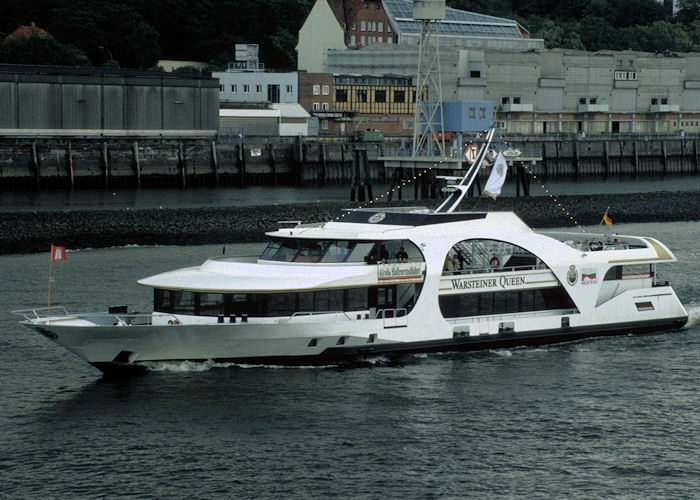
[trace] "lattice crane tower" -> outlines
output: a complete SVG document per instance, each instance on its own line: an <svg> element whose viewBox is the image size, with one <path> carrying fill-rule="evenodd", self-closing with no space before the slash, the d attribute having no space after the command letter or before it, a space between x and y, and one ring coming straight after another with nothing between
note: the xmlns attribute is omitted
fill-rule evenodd
<svg viewBox="0 0 700 500"><path fill-rule="evenodd" d="M440 69L439 40L439 21L445 19L445 0L413 0L413 17L420 25L420 35L418 55L418 70L416 82L416 99L414 115L414 128L412 156L433 155L445 156L443 105Z"/></svg>

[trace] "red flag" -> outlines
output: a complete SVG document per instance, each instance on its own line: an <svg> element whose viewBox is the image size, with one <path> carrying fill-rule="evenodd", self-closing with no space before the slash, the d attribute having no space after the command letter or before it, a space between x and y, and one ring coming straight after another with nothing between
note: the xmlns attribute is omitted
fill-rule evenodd
<svg viewBox="0 0 700 500"><path fill-rule="evenodd" d="M66 260L65 251L65 247L51 245L51 261L64 261Z"/></svg>

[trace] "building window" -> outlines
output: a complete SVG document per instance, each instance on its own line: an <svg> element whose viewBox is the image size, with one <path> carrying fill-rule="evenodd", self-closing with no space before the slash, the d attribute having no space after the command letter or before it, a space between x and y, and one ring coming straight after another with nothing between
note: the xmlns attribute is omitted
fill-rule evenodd
<svg viewBox="0 0 700 500"><path fill-rule="evenodd" d="M329 120L322 120L321 125L323 130L327 130L329 126L328 121Z"/></svg>
<svg viewBox="0 0 700 500"><path fill-rule="evenodd" d="M513 104L520 104L521 102L521 97L519 96L514 96L513 99Z"/></svg>
<svg viewBox="0 0 700 500"><path fill-rule="evenodd" d="M403 90L395 90L394 93L394 102L397 103L404 103L405 101L405 91Z"/></svg>
<svg viewBox="0 0 700 500"><path fill-rule="evenodd" d="M356 22L353 22L352 29L352 31L356 31Z"/></svg>
<svg viewBox="0 0 700 500"><path fill-rule="evenodd" d="M315 111L321 110L320 109L320 103L316 102L315 101L312 105L312 109Z"/></svg>
<svg viewBox="0 0 700 500"><path fill-rule="evenodd" d="M480 108L479 111L479 118L484 119L486 116L486 109L484 108Z"/></svg>
<svg viewBox="0 0 700 500"><path fill-rule="evenodd" d="M475 108L469 108L469 118L471 119L475 119Z"/></svg>
<svg viewBox="0 0 700 500"><path fill-rule="evenodd" d="M323 85L322 90L322 94L325 95L329 95L329 86L327 85Z"/></svg>
<svg viewBox="0 0 700 500"><path fill-rule="evenodd" d="M502 104L508 104L510 102L510 98L506 96L505 96L503 97L502 98Z"/></svg>
<svg viewBox="0 0 700 500"><path fill-rule="evenodd" d="M358 89L360 90L356 90L356 95L358 103L359 102L366 103L367 101L367 90L363 89Z"/></svg>
<svg viewBox="0 0 700 500"><path fill-rule="evenodd" d="M375 102L380 103L386 103L386 90L375 90Z"/></svg>
<svg viewBox="0 0 700 500"><path fill-rule="evenodd" d="M344 103L347 102L347 90L345 89L336 89L336 91L335 98L336 102L340 102Z"/></svg>
<svg viewBox="0 0 700 500"><path fill-rule="evenodd" d="M389 24L387 24L387 33L391 33L391 28Z"/></svg>
<svg viewBox="0 0 700 500"><path fill-rule="evenodd" d="M387 37L386 43L391 44L393 40L392 39L391 37Z"/></svg>
<svg viewBox="0 0 700 500"><path fill-rule="evenodd" d="M224 90L224 86L222 85L219 86L220 92L223 92Z"/></svg>
<svg viewBox="0 0 700 500"><path fill-rule="evenodd" d="M362 45L366 45L366 35L365 37L364 35L360 37L360 44Z"/></svg>
<svg viewBox="0 0 700 500"><path fill-rule="evenodd" d="M313 85L313 95L319 95L320 93L320 85Z"/></svg>
<svg viewBox="0 0 700 500"><path fill-rule="evenodd" d="M614 79L618 81L631 80L637 80L637 72L635 71L615 71L614 75ZM622 63L622 61L619 62Z"/></svg>
<svg viewBox="0 0 700 500"><path fill-rule="evenodd" d="M293 90L293 86L291 85L286 85L286 93L288 94L292 94Z"/></svg>
<svg viewBox="0 0 700 500"><path fill-rule="evenodd" d="M325 102L323 103L322 104L322 110L327 110L325 111L329 110L329 103Z"/></svg>
<svg viewBox="0 0 700 500"><path fill-rule="evenodd" d="M354 34L350 36L350 45L354 46L356 43L356 37Z"/></svg>
<svg viewBox="0 0 700 500"><path fill-rule="evenodd" d="M383 33L383 22L378 22L377 27L377 31Z"/></svg>
<svg viewBox="0 0 700 500"><path fill-rule="evenodd" d="M258 84L256 86L256 93L262 93L262 85Z"/></svg>
<svg viewBox="0 0 700 500"><path fill-rule="evenodd" d="M658 98L651 98L651 105L657 105L658 103Z"/></svg>
<svg viewBox="0 0 700 500"><path fill-rule="evenodd" d="M668 103L668 98L664 97L665 98L661 98L661 105L667 105Z"/></svg>
<svg viewBox="0 0 700 500"><path fill-rule="evenodd" d="M363 20L361 20L360 25L360 31L366 31L366 22Z"/></svg>
<svg viewBox="0 0 700 500"><path fill-rule="evenodd" d="M470 72L470 77L473 78L480 78L481 76L480 71L473 70L471 71Z"/></svg>
<svg viewBox="0 0 700 500"><path fill-rule="evenodd" d="M595 97L591 97L593 98L589 98L589 104L595 105L596 103L597 105L597 98Z"/></svg>
<svg viewBox="0 0 700 500"><path fill-rule="evenodd" d="M586 104L586 98L579 98L579 104L584 105Z"/></svg>
<svg viewBox="0 0 700 500"><path fill-rule="evenodd" d="M248 84L244 84L243 87L243 92L247 94L248 93L250 92L250 86Z"/></svg>

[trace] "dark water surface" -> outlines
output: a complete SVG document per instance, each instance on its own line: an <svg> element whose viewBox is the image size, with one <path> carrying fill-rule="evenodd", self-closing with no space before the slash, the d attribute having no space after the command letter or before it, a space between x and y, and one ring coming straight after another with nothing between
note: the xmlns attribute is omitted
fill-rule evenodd
<svg viewBox="0 0 700 500"><path fill-rule="evenodd" d="M186 208L242 206L299 203L306 203L318 201L350 201L350 183L343 185L328 185L322 188L309 186L298 187L278 186L216 187L132 189L56 191L34 191L0 192L0 212L30 211L81 210L117 209ZM549 179L544 183L549 192L559 195L657 192L661 191L678 192L700 190L700 184L696 175L686 174L675 174L662 177L612 178L608 180L583 178L576 181L569 179ZM516 186L513 179L508 179L502 191L502 196L515 196ZM373 192L376 196L392 188L394 184L373 183ZM537 182L532 181L531 196L547 195ZM403 199L413 199L413 188L404 190Z"/></svg>
<svg viewBox="0 0 700 500"><path fill-rule="evenodd" d="M700 496L700 264L700 223L615 225L619 232L657 237L669 245L681 262L659 268L663 279L669 279L692 315L690 325L678 332L640 336L624 336L542 347L467 353L408 356L396 362L377 357L351 367L291 368L197 364L158 365L148 376L119 382L103 380L97 370L15 322L8 310L47 303L48 254L0 256L0 498L194 497L255 498L454 498L535 497L560 498L696 498ZM135 284L135 279L173 268L198 264L221 251L221 245L192 247L130 247L68 252L67 262L53 264L52 304L64 304L70 311L101 310L112 304L128 303L132 310L151 301L148 290ZM262 245L227 245L227 253L256 253Z"/></svg>

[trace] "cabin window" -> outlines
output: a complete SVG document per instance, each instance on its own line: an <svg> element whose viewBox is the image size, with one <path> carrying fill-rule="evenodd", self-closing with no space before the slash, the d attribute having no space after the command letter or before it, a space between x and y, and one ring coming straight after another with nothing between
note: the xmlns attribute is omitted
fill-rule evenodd
<svg viewBox="0 0 700 500"><path fill-rule="evenodd" d="M359 311L400 308L410 311L417 301L422 289L422 283L403 283L395 285L326 289L311 291L272 293L231 293L197 292L158 289L154 289L154 311L166 313L200 316L211 316L228 315L255 317L276 317L291 316L295 313L318 313Z"/></svg>
<svg viewBox="0 0 700 500"><path fill-rule="evenodd" d="M606 273L604 277L604 281L651 278L653 275L651 264L633 264L631 265L620 265L611 267Z"/></svg>
<svg viewBox="0 0 700 500"><path fill-rule="evenodd" d="M536 256L530 252L518 246L506 242L494 240L464 240L454 245L446 256L443 268L443 275L453 275L498 272L514 272L535 269L547 269L546 265Z"/></svg>
<svg viewBox="0 0 700 500"><path fill-rule="evenodd" d="M329 245L321 260L321 262L327 263L344 262L347 256L353 247L355 242L339 240L341 241L332 241Z"/></svg>
<svg viewBox="0 0 700 500"><path fill-rule="evenodd" d="M225 303L224 294L220 293L198 293L196 296L196 314L204 316L217 316L225 313Z"/></svg>
<svg viewBox="0 0 700 500"><path fill-rule="evenodd" d="M440 310L445 318L467 317L497 314L511 314L525 312L566 309L572 310L577 308L564 288L560 286L540 289L499 292L473 293L457 295L443 295L439 297Z"/></svg>

